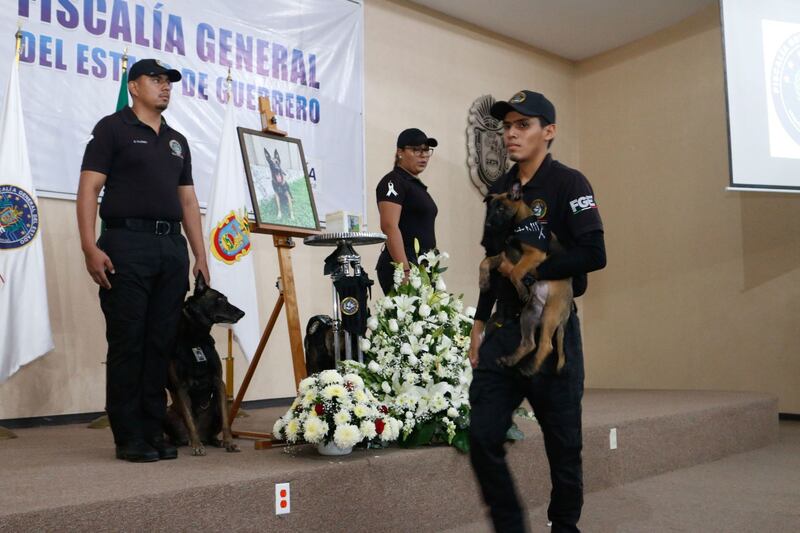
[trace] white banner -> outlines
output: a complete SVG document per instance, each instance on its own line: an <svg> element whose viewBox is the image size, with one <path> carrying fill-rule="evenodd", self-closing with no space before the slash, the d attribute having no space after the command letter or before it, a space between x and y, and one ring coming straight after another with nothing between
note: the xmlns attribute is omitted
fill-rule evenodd
<svg viewBox="0 0 800 533"><path fill-rule="evenodd" d="M338 209L364 214L363 56L363 6L356 0L239 0L232 2L189 0L154 1L150 0L14 0L14 8L0 10L0 33L9 50L0 49L0 72L8 71L17 24L22 23L23 43L20 74L34 183L40 196L75 197L83 149L97 120L115 111L123 51L127 48L131 64L138 58L157 58L182 72L183 80L173 86L172 100L165 116L169 124L187 136L192 152L194 180L200 202L207 203L224 114L225 80L231 70L236 125L259 129L258 96L269 96L281 129L302 140L320 218Z"/></svg>

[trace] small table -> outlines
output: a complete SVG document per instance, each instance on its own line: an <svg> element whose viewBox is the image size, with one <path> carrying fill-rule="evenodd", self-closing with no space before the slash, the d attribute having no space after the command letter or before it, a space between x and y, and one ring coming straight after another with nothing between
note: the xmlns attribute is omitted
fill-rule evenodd
<svg viewBox="0 0 800 533"><path fill-rule="evenodd" d="M341 302L334 282L344 277L353 277L360 276L362 272L360 255L355 251L354 246L385 243L387 236L382 233L354 232L336 232L309 236L304 238L304 244L311 246L327 246L336 247L335 253L329 256L336 259L335 264L329 264L326 260L325 274L330 275L332 282L333 324L335 359L337 363L341 360L340 350L341 318ZM353 358L351 337L349 332L344 331L345 359L349 360ZM360 344L360 339L356 338L358 361L363 364L363 354Z"/></svg>

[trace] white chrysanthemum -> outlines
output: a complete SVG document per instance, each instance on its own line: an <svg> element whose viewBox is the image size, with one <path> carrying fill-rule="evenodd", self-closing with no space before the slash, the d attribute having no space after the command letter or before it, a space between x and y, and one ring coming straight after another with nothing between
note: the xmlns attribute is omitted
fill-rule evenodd
<svg viewBox="0 0 800 533"><path fill-rule="evenodd" d="M433 412L438 412L446 409L448 406L447 402L443 395L439 394L435 394L431 400L430 403Z"/></svg>
<svg viewBox="0 0 800 533"><path fill-rule="evenodd" d="M353 415L358 418L364 418L370 414L372 410L368 406L363 403L357 403L353 410ZM338 420L337 423L338 425Z"/></svg>
<svg viewBox="0 0 800 533"><path fill-rule="evenodd" d="M316 385L317 380L313 375L302 380L299 384L298 389L300 393L304 393L312 388Z"/></svg>
<svg viewBox="0 0 800 533"><path fill-rule="evenodd" d="M402 265L397 265L393 273L393 282L394 286L399 286L403 282L404 276Z"/></svg>
<svg viewBox="0 0 800 533"><path fill-rule="evenodd" d="M373 360L374 361L370 361L367 367L370 371L374 373L378 373L381 371L381 367L377 362Z"/></svg>
<svg viewBox="0 0 800 533"><path fill-rule="evenodd" d="M398 323L396 319L392 318L388 321L389 329L392 333L396 333L400 330L399 329Z"/></svg>
<svg viewBox="0 0 800 533"><path fill-rule="evenodd" d="M467 317L472 318L474 318L476 310L476 308L472 306L468 306L465 310L464 313Z"/></svg>
<svg viewBox="0 0 800 533"><path fill-rule="evenodd" d="M335 383L336 384L329 385L324 388L321 393L323 397L327 399L340 398L346 396L346 390L341 384Z"/></svg>
<svg viewBox="0 0 800 533"><path fill-rule="evenodd" d="M273 427L273 431L272 432L275 437L280 438L281 436L281 432L285 425L285 421L281 418L280 418L274 423Z"/></svg>
<svg viewBox="0 0 800 533"><path fill-rule="evenodd" d="M308 408L315 400L317 394L315 390L307 390L303 395L302 399L300 403L303 408Z"/></svg>
<svg viewBox="0 0 800 533"><path fill-rule="evenodd" d="M303 428L305 441L311 443L319 443L325 436L329 429L328 424L318 417L309 417L304 424Z"/></svg>
<svg viewBox="0 0 800 533"><path fill-rule="evenodd" d="M334 433L334 443L341 448L349 448L361 441L363 437L357 426L350 424L345 424L337 427Z"/></svg>
<svg viewBox="0 0 800 533"><path fill-rule="evenodd" d="M381 440L386 442L392 441L397 439L403 426L402 422L395 418L391 417L384 419L385 425L384 430L381 435Z"/></svg>
<svg viewBox="0 0 800 533"><path fill-rule="evenodd" d="M348 411L341 410L334 414L334 421L337 426L343 425L348 423L351 419L351 415Z"/></svg>
<svg viewBox="0 0 800 533"><path fill-rule="evenodd" d="M352 384L356 390L364 388L364 383L362 378L358 375L354 373L349 373L344 376L345 382Z"/></svg>
<svg viewBox="0 0 800 533"><path fill-rule="evenodd" d="M427 318L431 313L431 307L426 304L422 304L419 309L419 313L423 318Z"/></svg>
<svg viewBox="0 0 800 533"><path fill-rule="evenodd" d="M442 277L439 277L436 282L436 290L441 291L445 291L446 289L446 285Z"/></svg>
<svg viewBox="0 0 800 533"><path fill-rule="evenodd" d="M422 336L424 332L423 328L422 323L419 322L415 322L411 327L411 333L417 337L421 337Z"/></svg>
<svg viewBox="0 0 800 533"><path fill-rule="evenodd" d="M360 341L360 347L362 351L362 352L366 352L370 350L371 346L371 343L369 339L365 338L361 338Z"/></svg>
<svg viewBox="0 0 800 533"><path fill-rule="evenodd" d="M372 331L373 331L377 330L379 323L377 318L373 316L372 316L368 318L367 323L367 327Z"/></svg>
<svg viewBox="0 0 800 533"><path fill-rule="evenodd" d="M290 419L287 423L284 429L287 441L291 443L296 442L298 438L298 434L300 429L300 422L296 419Z"/></svg>
<svg viewBox="0 0 800 533"><path fill-rule="evenodd" d="M365 438L369 439L373 439L377 434L375 426L375 422L371 420L365 420L360 423L359 429L361 433Z"/></svg>
<svg viewBox="0 0 800 533"><path fill-rule="evenodd" d="M341 375L335 370L325 370L319 373L319 381L323 384L327 384L325 385L336 383L342 383L343 380Z"/></svg>
<svg viewBox="0 0 800 533"><path fill-rule="evenodd" d="M354 391L353 396L355 402L359 403L363 403L367 401L371 396L369 391L358 389Z"/></svg>

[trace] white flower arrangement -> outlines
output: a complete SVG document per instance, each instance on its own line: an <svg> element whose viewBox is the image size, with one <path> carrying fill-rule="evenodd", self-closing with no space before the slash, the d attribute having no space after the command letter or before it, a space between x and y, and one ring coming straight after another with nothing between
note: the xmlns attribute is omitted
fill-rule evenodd
<svg viewBox="0 0 800 533"><path fill-rule="evenodd" d="M396 265L394 290L376 302L376 315L368 320L366 342L362 343L367 365L344 360L342 368L362 376L368 389L384 404L402 427L399 437L401 444L412 446L436 442L446 442L464 451L468 450L469 393L472 371L468 356L473 309L464 307L461 298L446 292L446 285L441 275L446 269L439 266L448 255L430 252L419 256L419 265L411 265L407 283L403 284L402 265Z"/></svg>
<svg viewBox="0 0 800 533"><path fill-rule="evenodd" d="M285 415L278 419L273 427L273 435L278 438L284 438L290 443L305 442L314 444L334 442L339 448L348 448L365 441L371 441L384 444L394 441L399 437L403 424L389 414L389 408L378 401L373 393L368 389L360 376L351 373L343 375L335 370L326 370L302 380L299 385L298 395Z"/></svg>

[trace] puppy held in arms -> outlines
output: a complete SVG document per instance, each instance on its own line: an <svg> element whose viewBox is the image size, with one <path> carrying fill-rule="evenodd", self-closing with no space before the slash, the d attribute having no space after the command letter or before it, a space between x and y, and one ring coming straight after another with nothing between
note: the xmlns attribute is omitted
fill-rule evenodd
<svg viewBox="0 0 800 533"><path fill-rule="evenodd" d="M189 445L192 449L192 455L206 455L204 444L223 447L229 452L239 452L239 448L233 442L228 415L225 386L222 376L222 365L210 332L213 324L234 324L246 314L231 304L223 294L209 287L202 274L198 274L193 295L185 301L179 325L176 350L170 361L168 369L168 388L172 402L166 413L165 431L175 445ZM222 442L217 438L222 431Z"/></svg>
<svg viewBox="0 0 800 533"><path fill-rule="evenodd" d="M489 290L490 270L497 268L505 258L515 265L509 277L524 304L520 314L521 342L514 353L499 359L499 363L510 367L518 364L535 349L534 356L518 368L523 375L531 376L539 372L545 360L553 350L552 339L555 333L558 359L556 369L559 373L566 363L563 344L565 327L571 311L573 292L571 279L539 281L532 284L534 271L546 259L550 241L547 230L536 218L523 200L520 185L516 182L508 193L487 196L486 200L489 205L486 224L487 237L504 252L485 258L480 265L480 290ZM493 318L487 326L488 331L497 326ZM538 346L535 337L537 327L541 327ZM557 243L553 235L552 246L556 247Z"/></svg>

